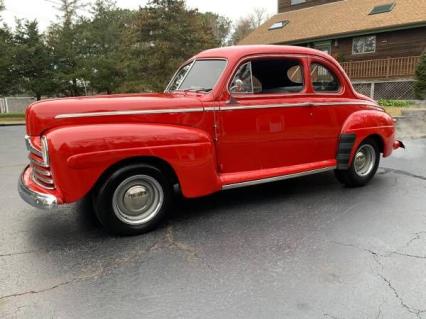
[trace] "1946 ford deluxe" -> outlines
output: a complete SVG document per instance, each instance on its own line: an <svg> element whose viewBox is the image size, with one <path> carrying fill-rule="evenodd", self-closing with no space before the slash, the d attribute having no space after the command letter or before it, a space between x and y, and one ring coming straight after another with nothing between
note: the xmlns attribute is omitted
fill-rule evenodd
<svg viewBox="0 0 426 319"><path fill-rule="evenodd" d="M291 178L333 170L338 180L349 187L363 186L369 182L375 174L382 154L386 157L403 144L395 139L394 120L371 99L355 92L347 76L337 62L327 54L312 49L287 46L240 46L205 51L188 60L173 77L163 94L118 95L50 100L34 103L27 110L26 117L27 131L26 142L29 152L30 165L24 170L19 182L19 191L22 198L35 207L48 209L77 201L88 195L92 196L96 215L105 228L113 233L124 235L138 234L151 230L166 216L172 200L174 187L178 185L183 195L188 198L200 197L223 190Z"/></svg>

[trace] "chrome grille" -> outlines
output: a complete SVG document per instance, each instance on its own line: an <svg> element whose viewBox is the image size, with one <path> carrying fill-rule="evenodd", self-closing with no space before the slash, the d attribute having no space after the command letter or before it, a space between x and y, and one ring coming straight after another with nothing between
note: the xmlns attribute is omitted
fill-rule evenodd
<svg viewBox="0 0 426 319"><path fill-rule="evenodd" d="M43 151L37 147L33 144L30 137L27 136L25 137L27 148L30 153L29 155L30 165L32 169L32 178L35 183L40 186L46 189L55 189L55 187L50 168L49 163L46 163L43 157Z"/></svg>

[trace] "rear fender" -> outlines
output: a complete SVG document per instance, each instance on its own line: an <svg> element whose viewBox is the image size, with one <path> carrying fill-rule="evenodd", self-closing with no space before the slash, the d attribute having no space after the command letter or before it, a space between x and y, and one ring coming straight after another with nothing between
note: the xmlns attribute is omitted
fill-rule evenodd
<svg viewBox="0 0 426 319"><path fill-rule="evenodd" d="M64 127L51 130L47 133L52 172L56 184L62 192L64 203L75 202L85 196L93 187L101 175L111 166L127 159L148 157L157 158L169 164L176 173L183 195L187 197L196 197L206 195L220 190L220 184L216 170L216 161L214 145L208 133L199 129L169 125L151 124L101 124Z"/></svg>
<svg viewBox="0 0 426 319"><path fill-rule="evenodd" d="M341 133L339 147L337 157L338 165L338 169L347 169L351 164L356 151L361 143L368 137L373 137L378 138L381 143L384 158L390 156L394 148L395 136L395 129L394 122L391 116L382 111L376 110L363 110L351 114L343 125ZM346 150L347 154L342 154L342 150ZM350 151L348 153L348 147Z"/></svg>

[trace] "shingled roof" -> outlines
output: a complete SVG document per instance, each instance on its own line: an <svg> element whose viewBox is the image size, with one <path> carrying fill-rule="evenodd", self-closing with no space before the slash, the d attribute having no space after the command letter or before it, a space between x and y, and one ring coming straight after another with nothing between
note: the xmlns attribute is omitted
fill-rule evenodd
<svg viewBox="0 0 426 319"><path fill-rule="evenodd" d="M407 28L419 26L426 26L426 0L344 0L336 2L277 14L239 43L240 44L277 44L281 43L292 44L304 43L318 40L338 38L390 30ZM393 10L385 13L370 15L371 10L376 6L392 3L395 3ZM289 22L284 27L273 30L268 30L272 25L286 20Z"/></svg>

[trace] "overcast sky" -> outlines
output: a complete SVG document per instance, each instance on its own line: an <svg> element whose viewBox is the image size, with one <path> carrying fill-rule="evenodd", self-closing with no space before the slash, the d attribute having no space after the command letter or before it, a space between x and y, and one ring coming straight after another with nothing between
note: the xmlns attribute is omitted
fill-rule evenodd
<svg viewBox="0 0 426 319"><path fill-rule="evenodd" d="M255 8L265 8L271 14L275 14L277 10L277 0L187 0L187 4L193 8L198 8L201 12L208 11L215 12L228 17L235 21L240 17L248 14ZM42 31L53 21L55 21L58 12L53 8L49 0L5 0L6 10L2 14L3 19L8 25L14 26L15 17L38 20ZM147 0L116 0L118 6L125 8L135 9L142 5L146 4ZM94 2L94 0L82 0L86 3Z"/></svg>

